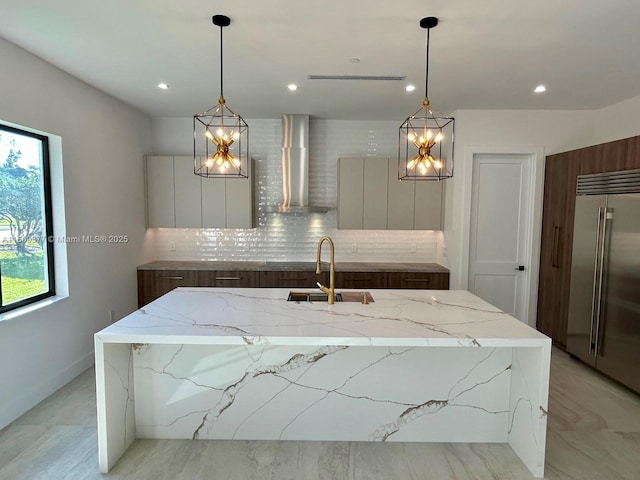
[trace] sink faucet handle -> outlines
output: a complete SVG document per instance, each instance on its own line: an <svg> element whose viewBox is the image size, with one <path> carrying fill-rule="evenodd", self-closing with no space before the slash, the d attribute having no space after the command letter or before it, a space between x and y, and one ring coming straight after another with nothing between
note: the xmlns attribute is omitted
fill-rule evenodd
<svg viewBox="0 0 640 480"><path fill-rule="evenodd" d="M319 289L325 293L329 294L330 290L330 289L323 285L319 282L316 282L317 285Z"/></svg>

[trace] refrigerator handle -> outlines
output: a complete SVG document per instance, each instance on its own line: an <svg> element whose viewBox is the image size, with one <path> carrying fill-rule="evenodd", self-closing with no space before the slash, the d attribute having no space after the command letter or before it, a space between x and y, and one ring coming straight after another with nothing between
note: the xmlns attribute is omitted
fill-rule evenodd
<svg viewBox="0 0 640 480"><path fill-rule="evenodd" d="M605 263L607 227L607 220L609 216L609 209L606 207L601 207L602 213L598 222L602 224L599 242L600 246L598 254L598 266L599 276L597 284L597 293L596 291L597 306L595 318L595 355L597 358L600 348L600 329L602 305L603 284Z"/></svg>
<svg viewBox="0 0 640 480"><path fill-rule="evenodd" d="M601 243L602 233L603 207L598 207L598 214L596 232L596 239L594 259L594 268L593 283L590 324L589 341L589 354L595 354L594 327L597 322L597 318L599 310L599 297L598 293L600 289L601 279L599 268L602 251L602 247Z"/></svg>
<svg viewBox="0 0 640 480"><path fill-rule="evenodd" d="M600 333L600 323L605 321L606 319L602 317L602 298L605 280L607 277L607 255L609 251L609 243L607 238L608 232L608 221L613 219L613 208L605 207L603 208L602 223L602 245L600 249L600 280L598 283L598 311L596 317L596 347L595 351L596 357L603 354L603 349L601 344L602 340Z"/></svg>

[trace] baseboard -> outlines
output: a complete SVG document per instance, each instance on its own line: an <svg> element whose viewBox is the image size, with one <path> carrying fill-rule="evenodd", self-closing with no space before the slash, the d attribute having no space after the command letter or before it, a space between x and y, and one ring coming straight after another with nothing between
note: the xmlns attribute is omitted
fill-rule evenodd
<svg viewBox="0 0 640 480"><path fill-rule="evenodd" d="M0 406L0 429L5 427L46 398L79 375L94 364L94 353L92 352L84 356L80 360L56 374L51 376L28 390L19 396L15 396L5 403Z"/></svg>

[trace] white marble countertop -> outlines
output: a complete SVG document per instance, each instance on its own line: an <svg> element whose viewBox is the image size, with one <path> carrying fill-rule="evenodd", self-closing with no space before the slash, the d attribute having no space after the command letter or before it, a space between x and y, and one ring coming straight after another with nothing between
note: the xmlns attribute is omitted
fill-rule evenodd
<svg viewBox="0 0 640 480"><path fill-rule="evenodd" d="M289 289L178 288L95 334L105 343L212 344L217 345L269 344L274 345L451 346L540 346L550 342L549 338L466 291L444 290L369 290L376 302L368 304L343 302L332 305L321 302L286 302Z"/></svg>

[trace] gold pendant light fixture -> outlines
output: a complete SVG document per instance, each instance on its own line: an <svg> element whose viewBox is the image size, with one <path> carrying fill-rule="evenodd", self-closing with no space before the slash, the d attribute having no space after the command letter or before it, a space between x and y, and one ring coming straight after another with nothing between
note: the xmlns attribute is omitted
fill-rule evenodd
<svg viewBox="0 0 640 480"><path fill-rule="evenodd" d="M234 112L227 106L223 93L223 28L229 25L231 21L229 17L222 15L213 15L212 20L214 25L220 27L220 96L217 105L202 113L194 115L193 120L194 152L194 173L203 177L213 178L220 177L230 177L247 178L248 146L248 139L249 127L243 118Z"/></svg>
<svg viewBox="0 0 640 480"><path fill-rule="evenodd" d="M440 180L453 177L454 118L433 110L428 97L429 49L430 30L438 25L438 19L434 17L426 17L421 19L419 23L421 27L427 30L426 48L425 95L421 108L405 120L399 129L398 179L403 180Z"/></svg>

